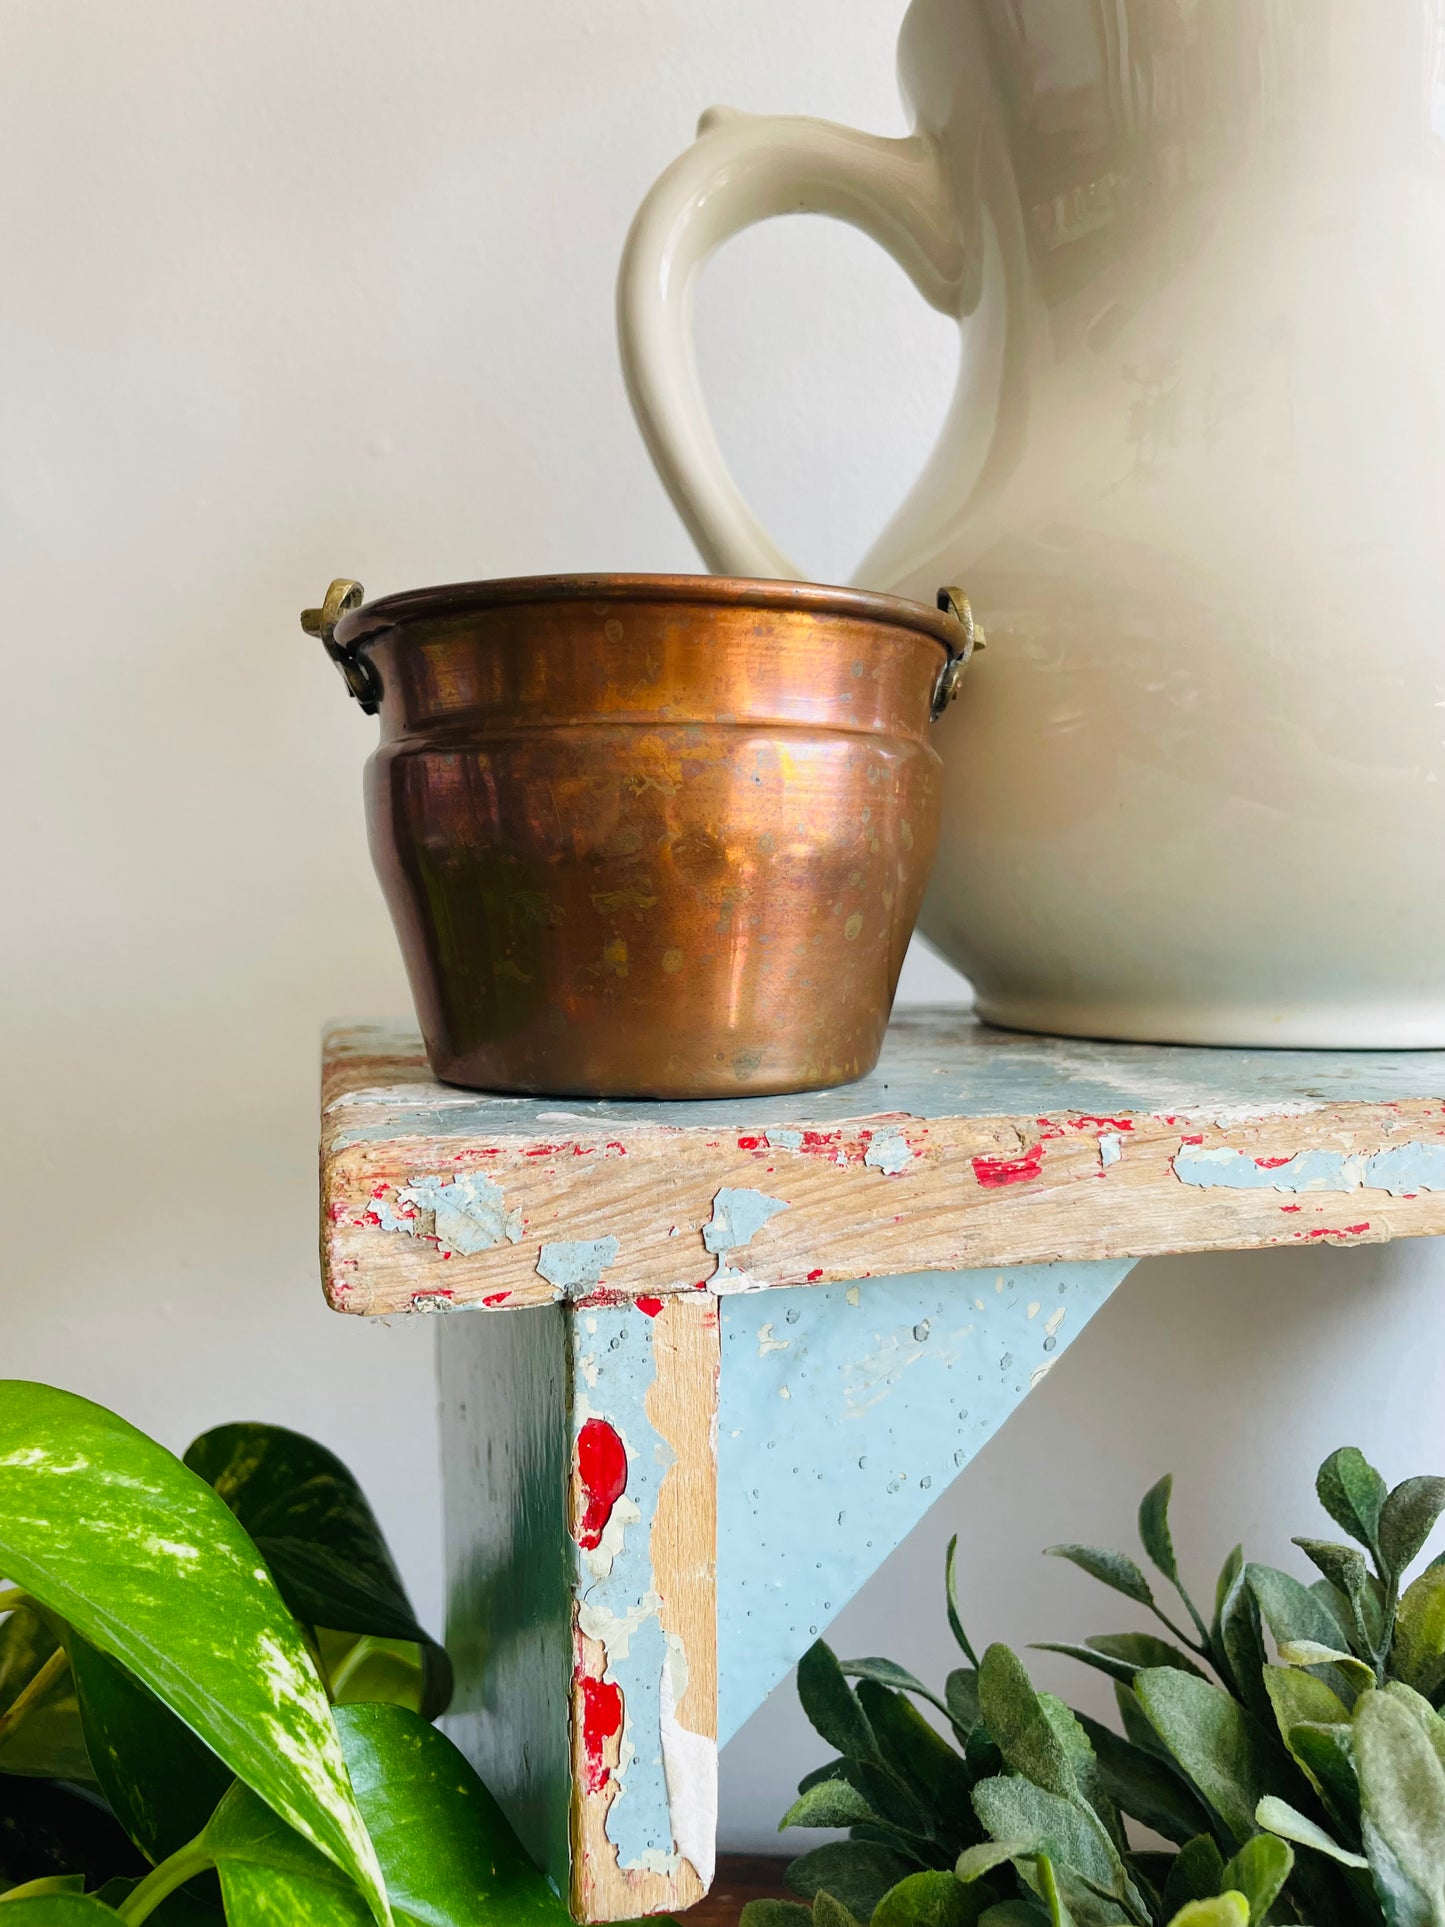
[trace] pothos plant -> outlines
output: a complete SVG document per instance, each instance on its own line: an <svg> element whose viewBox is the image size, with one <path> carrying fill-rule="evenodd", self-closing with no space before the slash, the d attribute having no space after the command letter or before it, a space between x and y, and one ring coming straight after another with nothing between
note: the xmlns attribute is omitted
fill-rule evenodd
<svg viewBox="0 0 1445 1927"><path fill-rule="evenodd" d="M469 1763L431 1723L451 1692L446 1655L416 1619L373 1513L349 1471L319 1444L274 1426L229 1425L201 1436L180 1459L103 1407L40 1384L0 1380L0 1807L0 1927L98 1927L155 1920L170 1927L367 1927L368 1922L468 1927L483 1918L565 1927L567 1912L530 1863Z"/></svg>
<svg viewBox="0 0 1445 1927"><path fill-rule="evenodd" d="M820 1640L798 1666L799 1695L812 1724L837 1754L803 1781L782 1827L846 1828L849 1836L806 1853L789 1868L789 1885L811 1901L814 1927L1064 1927L1262 1927L1262 1923L1313 1922L1318 1927L1445 1927L1445 1647L1445 1559L1404 1583L1445 1505L1445 1479L1412 1478L1391 1490L1355 1448L1343 1449L1319 1468L1317 1496L1350 1543L1303 1537L1294 1541L1319 1574L1311 1583L1231 1553L1205 1619L1179 1572L1169 1521L1172 1480L1164 1478L1142 1500L1138 1528L1146 1556L1181 1603L1183 1624L1165 1608L1144 1569L1126 1554L1073 1544L1050 1548L1157 1618L1166 1633L1130 1631L1048 1646L1112 1678L1122 1734L1036 1690L1016 1653L997 1643L978 1657L958 1614L951 1543L945 1584L948 1621L965 1660L937 1696L898 1664L874 1658L840 1663ZM808 1909L762 1901L745 1911L743 1927L806 1927Z"/></svg>

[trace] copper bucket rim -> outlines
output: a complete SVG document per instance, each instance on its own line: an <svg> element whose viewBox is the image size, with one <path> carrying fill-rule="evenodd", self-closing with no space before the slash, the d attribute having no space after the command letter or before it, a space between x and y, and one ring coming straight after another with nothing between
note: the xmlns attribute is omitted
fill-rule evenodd
<svg viewBox="0 0 1445 1927"><path fill-rule="evenodd" d="M352 653L376 636L409 621L475 613L500 607L572 600L676 601L844 617L912 630L937 642L950 660L956 654L959 631L958 615L911 599L852 588L773 579L682 574L598 573L532 575L442 585L386 595L347 611L335 625L335 644Z"/></svg>

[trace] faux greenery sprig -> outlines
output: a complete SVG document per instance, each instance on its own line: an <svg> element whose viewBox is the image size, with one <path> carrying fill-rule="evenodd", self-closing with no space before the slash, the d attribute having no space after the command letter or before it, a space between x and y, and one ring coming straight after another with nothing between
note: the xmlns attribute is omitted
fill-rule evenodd
<svg viewBox="0 0 1445 1927"><path fill-rule="evenodd" d="M568 1917L461 1753L430 1724L451 1691L446 1656L416 1620L375 1518L347 1468L315 1442L272 1426L226 1426L195 1441L183 1462L103 1407L39 1384L0 1382L0 1927L141 1927L278 1927L473 1927L480 1919L568 1927Z"/></svg>
<svg viewBox="0 0 1445 1927"><path fill-rule="evenodd" d="M1310 1584L1232 1552L1219 1577L1208 1621L1183 1584L1169 1526L1172 1480L1161 1479L1139 1506L1143 1551L1182 1604L1188 1628L1166 1610L1144 1570L1126 1554L1073 1544L1050 1548L1158 1618L1170 1637L1134 1631L1052 1646L1113 1678L1123 1735L1036 1691L1020 1659L1004 1644L977 1656L957 1612L952 1544L946 1562L947 1616L967 1664L949 1675L941 1698L889 1660L838 1661L820 1640L799 1664L799 1695L811 1722L838 1755L806 1779L782 1826L847 1828L849 1836L800 1857L788 1879L813 1909L762 1901L745 1912L743 1927L846 1927L871 1918L876 1927L1242 1927L1311 1920L1319 1927L1445 1927L1445 1629L1445 1560L1404 1581L1445 1507L1445 1479L1413 1478L1391 1490L1353 1447L1327 1458L1316 1479L1319 1501L1352 1543L1296 1539L1320 1576ZM1141 1847L1130 1822L1163 1837L1172 1851ZM944 1717L951 1743L910 1702L918 1698Z"/></svg>

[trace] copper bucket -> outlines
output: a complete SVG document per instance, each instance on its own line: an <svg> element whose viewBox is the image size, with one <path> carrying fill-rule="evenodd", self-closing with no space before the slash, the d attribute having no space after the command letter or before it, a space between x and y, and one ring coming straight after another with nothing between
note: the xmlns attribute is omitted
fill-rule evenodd
<svg viewBox="0 0 1445 1927"><path fill-rule="evenodd" d="M928 736L978 639L964 597L944 590L937 610L890 597L790 583L697 577L615 575L525 578L420 590L361 605L360 585L340 581L302 624L322 637L362 707L381 716L381 741L366 770L370 849L400 938L430 1059L441 1080L496 1091L663 1099L790 1092L848 1083L875 1065L939 832L941 767Z"/></svg>

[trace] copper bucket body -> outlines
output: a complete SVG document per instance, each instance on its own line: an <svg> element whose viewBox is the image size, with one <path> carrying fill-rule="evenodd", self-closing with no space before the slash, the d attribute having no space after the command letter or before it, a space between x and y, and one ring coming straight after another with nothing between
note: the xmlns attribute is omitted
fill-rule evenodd
<svg viewBox="0 0 1445 1927"><path fill-rule="evenodd" d="M431 1064L443 1081L493 1091L650 1098L779 1093L839 1085L867 1073L876 1061L938 838L942 768L929 740L932 712L967 656L959 614L858 591L702 577L598 576L529 578L417 591L351 609L323 631L355 694L381 715L381 743L367 766L367 812L372 854L399 935Z"/></svg>

